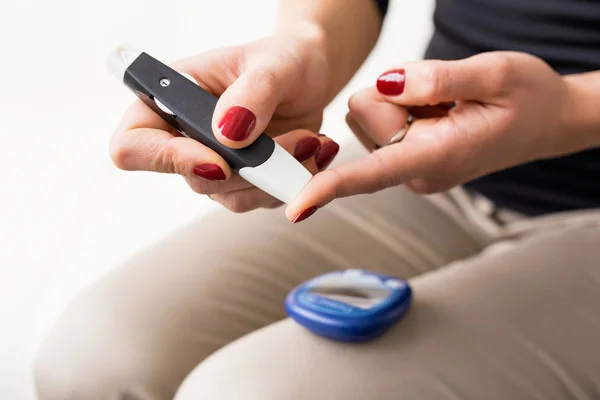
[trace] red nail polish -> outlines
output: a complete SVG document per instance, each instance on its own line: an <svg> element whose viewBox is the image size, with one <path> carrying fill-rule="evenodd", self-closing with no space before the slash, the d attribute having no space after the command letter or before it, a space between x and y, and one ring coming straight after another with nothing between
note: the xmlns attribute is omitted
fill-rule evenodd
<svg viewBox="0 0 600 400"><path fill-rule="evenodd" d="M206 164L201 164L196 166L193 170L194 174L202 178L213 181L223 181L227 179L225 174L219 165L210 163Z"/></svg>
<svg viewBox="0 0 600 400"><path fill-rule="evenodd" d="M249 110L240 106L234 106L229 109L221 120L218 126L221 132L221 134L230 139L236 141L242 141L248 138L256 124L256 116Z"/></svg>
<svg viewBox="0 0 600 400"><path fill-rule="evenodd" d="M323 144L315 157L315 161L317 166L320 170L328 166L339 151L339 145L333 141L329 141Z"/></svg>
<svg viewBox="0 0 600 400"><path fill-rule="evenodd" d="M377 83L376 85L379 92L384 95L391 96L397 96L403 93L405 86L406 77L405 76L405 69L397 69L388 71L383 74L377 79Z"/></svg>
<svg viewBox="0 0 600 400"><path fill-rule="evenodd" d="M294 224L302 221L306 219L312 215L318 210L319 206L313 206L306 209L297 216L293 221Z"/></svg>
<svg viewBox="0 0 600 400"><path fill-rule="evenodd" d="M296 145L294 152L294 156L299 162L303 162L309 159L315 155L321 146L321 142L315 137L307 137L300 140Z"/></svg>

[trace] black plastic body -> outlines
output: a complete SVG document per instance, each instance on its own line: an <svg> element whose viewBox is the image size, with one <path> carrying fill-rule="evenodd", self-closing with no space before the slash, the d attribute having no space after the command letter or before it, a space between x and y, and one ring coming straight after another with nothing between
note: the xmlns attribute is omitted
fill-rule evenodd
<svg viewBox="0 0 600 400"><path fill-rule="evenodd" d="M145 53L143 53L128 67L124 75L124 84L128 87L148 106L158 115L181 132L186 136L198 141L216 152L236 171L244 167L255 167L267 161L274 151L275 143L271 138L263 133L249 146L242 149L233 149L225 146L219 142L213 134L211 123L214 110L218 99L176 71ZM157 106L154 99L158 99L165 106L175 114L173 115L166 113ZM165 87L161 86L160 81L166 77L171 83Z"/></svg>

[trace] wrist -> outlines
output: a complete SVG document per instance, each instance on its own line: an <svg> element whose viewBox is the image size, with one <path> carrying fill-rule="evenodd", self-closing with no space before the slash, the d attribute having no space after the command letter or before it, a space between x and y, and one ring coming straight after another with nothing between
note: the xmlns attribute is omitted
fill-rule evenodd
<svg viewBox="0 0 600 400"><path fill-rule="evenodd" d="M336 56L339 56L333 47L334 42L329 35L326 28L317 23L310 21L295 21L289 24L281 23L276 32L278 37L290 37L300 42L303 49L302 53L306 55L310 61L311 69L314 73L313 78L317 77L322 84L326 93L325 96L327 104L336 95L352 74L353 72L346 73L344 66L340 64ZM331 75L335 71L336 75ZM348 75L347 79L344 77Z"/></svg>
<svg viewBox="0 0 600 400"><path fill-rule="evenodd" d="M600 113L598 112L597 105L600 101L600 93L594 90L590 90L590 85L586 84L586 79L581 75L568 75L562 78L565 85L565 95L562 103L561 112L559 116L560 134L562 138L559 151L563 154L580 151L595 147L600 146Z"/></svg>

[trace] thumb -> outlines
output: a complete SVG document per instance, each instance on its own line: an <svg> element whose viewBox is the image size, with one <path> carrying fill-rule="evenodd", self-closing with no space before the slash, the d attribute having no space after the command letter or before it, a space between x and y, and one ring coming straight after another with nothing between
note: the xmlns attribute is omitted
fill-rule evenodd
<svg viewBox="0 0 600 400"><path fill-rule="evenodd" d="M509 57L503 53L483 53L482 54L456 61L449 61L429 60L409 63L390 70L380 75L377 81L377 90L390 102L404 106L421 106L434 105L458 100L469 101L477 101L489 103L506 90L505 84L509 62Z"/></svg>
<svg viewBox="0 0 600 400"><path fill-rule="evenodd" d="M445 130L444 124L446 119L428 119L416 121L411 127L411 135L400 143L380 149L361 159L316 174L298 196L286 207L286 217L293 222L301 220L300 216L304 215L308 210L313 211L338 198L362 194L372 193L407 182L421 176L427 176L438 168L440 160L445 160L448 147L441 144L436 135L430 132Z"/></svg>
<svg viewBox="0 0 600 400"><path fill-rule="evenodd" d="M242 74L227 88L218 101L213 117L212 126L218 141L232 148L243 148L250 144L265 130L282 98L287 91L287 87L281 74L262 70L257 71L249 71Z"/></svg>

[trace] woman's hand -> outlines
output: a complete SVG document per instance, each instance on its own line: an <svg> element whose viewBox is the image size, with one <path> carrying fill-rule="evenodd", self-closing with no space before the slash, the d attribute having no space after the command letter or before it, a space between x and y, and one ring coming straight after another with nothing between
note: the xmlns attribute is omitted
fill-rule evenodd
<svg viewBox="0 0 600 400"><path fill-rule="evenodd" d="M232 148L241 148L251 144L264 130L314 173L326 167L337 153L338 145L325 136L316 134L321 126L323 109L330 99L326 84L329 70L323 47L317 37L294 35L288 35L265 39L246 46L221 49L196 56L173 64L174 69L191 74L204 89L220 97L212 121L213 131L220 142ZM213 151L194 140L183 137L141 102L137 101L124 116L111 141L110 149L113 162L121 169L176 173L184 176L190 187L198 193L206 194L233 211L242 212L261 207L275 207L281 204L278 200L249 184L231 170L224 160Z"/></svg>
<svg viewBox="0 0 600 400"><path fill-rule="evenodd" d="M317 174L302 192L285 210L290 221L337 198L379 191L392 186L403 184L416 193L427 194L442 191L495 171L537 159L561 155L575 150L576 144L569 141L569 109L571 101L567 82L540 59L522 53L506 52L492 52L457 61L425 61L406 64L389 71L379 77L376 88L367 89L354 95L349 102L348 123L364 145L372 149L387 142L406 122L409 113L430 118L416 118L403 141L375 151L365 158ZM456 102L455 108L448 109L445 104Z"/></svg>

